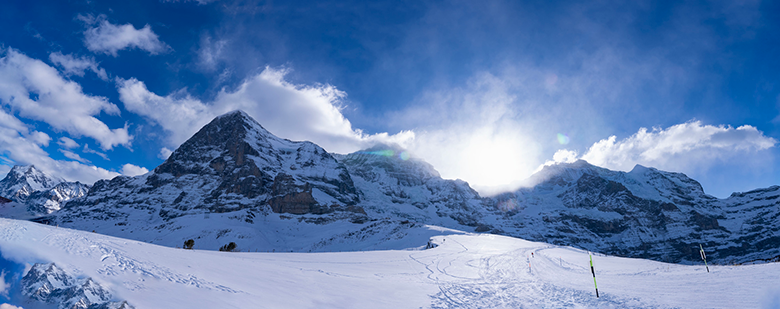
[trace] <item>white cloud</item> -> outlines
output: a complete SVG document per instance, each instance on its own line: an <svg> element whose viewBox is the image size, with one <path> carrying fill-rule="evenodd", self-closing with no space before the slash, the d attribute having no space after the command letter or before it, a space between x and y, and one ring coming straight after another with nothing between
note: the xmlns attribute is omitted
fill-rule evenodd
<svg viewBox="0 0 780 309"><path fill-rule="evenodd" d="M47 134L43 132L36 131L31 133L28 137L29 139L39 145L44 146L48 146L49 142L51 141L51 137Z"/></svg>
<svg viewBox="0 0 780 309"><path fill-rule="evenodd" d="M554 155L553 156L553 160L551 161L546 162L545 165L549 165L557 163L572 163L576 161L578 157L577 151L573 151L564 149L559 149L561 150L556 151Z"/></svg>
<svg viewBox="0 0 780 309"><path fill-rule="evenodd" d="M128 132L127 127L114 129L110 129L106 124L93 116L103 112L113 115L119 115L120 111L117 106L108 102L106 98L84 94L81 86L75 82L66 80L53 68L39 60L33 59L13 49L2 50L6 55L0 59L0 104L12 106L23 117L44 121L57 130L63 130L75 136L88 136L98 141L103 149L107 150L116 145L124 145L129 146L132 139Z"/></svg>
<svg viewBox="0 0 780 309"><path fill-rule="evenodd" d="M352 152L375 142L398 143L402 144L415 136L412 132L404 132L394 135L385 133L369 135L352 128L351 124L340 111L340 103L345 94L331 85L294 85L284 80L286 71L267 68L264 71L247 79L233 91L221 90L213 102L205 103L182 91L163 97L149 91L143 82L133 79L116 81L121 100L127 110L146 117L169 132L168 146L175 147L179 145L216 116L237 109L244 110L275 135L293 140L308 140L316 143L332 152Z"/></svg>
<svg viewBox="0 0 780 309"><path fill-rule="evenodd" d="M0 305L0 309L22 309L24 308L20 307L5 303L1 304Z"/></svg>
<svg viewBox="0 0 780 309"><path fill-rule="evenodd" d="M80 146L79 144L72 139L71 139L67 137L60 137L57 143L59 145L62 147L70 149L76 148Z"/></svg>
<svg viewBox="0 0 780 309"><path fill-rule="evenodd" d="M138 166L131 164L126 164L124 165L123 165L121 170L121 174L128 176L134 176L141 175L145 174L149 172L149 170L143 167Z"/></svg>
<svg viewBox="0 0 780 309"><path fill-rule="evenodd" d="M745 125L739 127L704 125L699 121L694 121L676 125L665 129L655 128L650 131L642 127L638 132L625 139L618 141L615 135L594 143L581 158L595 165L613 169L626 171L632 169L634 165L639 164L674 171L683 171L698 167L706 168L718 160L729 159L741 154L747 154L773 147L778 142L774 138L768 137L754 127Z"/></svg>
<svg viewBox="0 0 780 309"><path fill-rule="evenodd" d="M59 151L66 157L73 160L81 162L86 164L90 163L90 161L81 157L77 154L73 152L68 150L60 149Z"/></svg>
<svg viewBox="0 0 780 309"><path fill-rule="evenodd" d="M216 69L218 65L228 42L227 40L217 40L213 39L209 36L201 36L200 47L198 51L198 55L199 65L203 68L210 71Z"/></svg>
<svg viewBox="0 0 780 309"><path fill-rule="evenodd" d="M171 155L173 151L168 148L164 147L162 147L158 155L158 158L165 160Z"/></svg>
<svg viewBox="0 0 780 309"><path fill-rule="evenodd" d="M28 128L22 124L18 119L0 109L0 119L8 120L8 122L0 122L0 157L3 158L1 163L5 166L0 170L8 170L7 166L12 164L27 165L31 164L52 176L61 177L72 181L76 180L85 183L92 183L97 180L102 179L112 178L120 174L105 169L75 161L65 161L52 159L47 152L42 149L40 144L29 137L36 134L30 133Z"/></svg>
<svg viewBox="0 0 780 309"><path fill-rule="evenodd" d="M59 52L49 54L49 58L52 63L62 68L62 72L67 76L71 75L84 76L84 72L88 69L96 74L100 78L105 81L109 80L106 72L103 68L99 68L97 63L94 58L82 57L76 57L70 54L66 55Z"/></svg>
<svg viewBox="0 0 780 309"><path fill-rule="evenodd" d="M5 279L7 273L5 270L1 270L3 271L0 271L0 295L6 296L7 298L11 284L6 282ZM0 305L0 309L3 309L2 305Z"/></svg>
<svg viewBox="0 0 780 309"><path fill-rule="evenodd" d="M130 48L137 48L148 52L153 55L169 50L169 46L159 40L158 36L153 32L148 24L141 29L137 29L131 24L117 25L110 23L104 14L97 17L85 16L79 16L80 19L90 26L84 33L85 37L84 41L86 46L90 51L108 54L116 57L119 50Z"/></svg>
<svg viewBox="0 0 780 309"><path fill-rule="evenodd" d="M82 150L84 153L88 153L95 154L103 158L104 160L109 161L110 161L109 157L104 153L92 149L86 144L85 144Z"/></svg>

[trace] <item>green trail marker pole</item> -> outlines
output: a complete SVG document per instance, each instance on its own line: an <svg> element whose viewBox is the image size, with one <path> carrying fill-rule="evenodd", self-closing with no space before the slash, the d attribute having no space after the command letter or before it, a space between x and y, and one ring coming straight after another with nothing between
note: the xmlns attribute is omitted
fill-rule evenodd
<svg viewBox="0 0 780 309"><path fill-rule="evenodd" d="M700 255L703 260L705 264L705 266L707 270L708 273L709 271L708 266L706 260L706 255L701 244L700 245Z"/></svg>
<svg viewBox="0 0 780 309"><path fill-rule="evenodd" d="M590 258L590 265L594 281L594 285L596 293L597 298L599 297L597 284L596 283L595 272L592 259L592 255L589 254Z"/></svg>

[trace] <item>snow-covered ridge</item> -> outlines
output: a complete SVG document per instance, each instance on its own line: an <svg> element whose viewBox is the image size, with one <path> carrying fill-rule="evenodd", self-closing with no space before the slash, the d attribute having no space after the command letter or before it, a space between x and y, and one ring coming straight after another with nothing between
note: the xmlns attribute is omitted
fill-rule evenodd
<svg viewBox="0 0 780 309"><path fill-rule="evenodd" d="M54 263L35 263L21 279L21 286L22 294L31 300L47 304L57 305L59 309L87 308L92 309L130 309L135 308L125 301L115 301L109 291L89 277L78 279L68 274Z"/></svg>
<svg viewBox="0 0 780 309"><path fill-rule="evenodd" d="M90 186L77 182L68 182L63 179L50 176L31 165L27 166L14 166L10 172L0 182L0 195L21 204L26 205L26 212L20 212L16 214L19 218L45 215L49 214L60 209L65 202L72 199L85 196Z"/></svg>
<svg viewBox="0 0 780 309"><path fill-rule="evenodd" d="M609 170L591 165L584 161L545 167L536 177L537 185L495 197L496 206L505 212L493 225L503 227L505 234L558 244L572 245L595 251L624 256L648 258L664 261L690 263L699 260L697 247L701 244L714 249L710 259L722 263L742 263L751 261L780 259L780 244L776 240L780 235L779 225L780 186L733 195L725 199L718 199L704 193L699 183L683 174L667 172L638 165L628 173Z"/></svg>

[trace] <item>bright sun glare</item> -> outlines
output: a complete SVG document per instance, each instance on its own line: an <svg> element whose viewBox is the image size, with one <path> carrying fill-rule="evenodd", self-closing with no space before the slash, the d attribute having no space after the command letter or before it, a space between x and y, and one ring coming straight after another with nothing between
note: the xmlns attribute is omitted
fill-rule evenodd
<svg viewBox="0 0 780 309"><path fill-rule="evenodd" d="M528 149L523 149L521 142L513 138L506 136L493 136L485 138L484 136L475 135L470 140L461 161L460 174L459 178L467 179L471 184L482 187L505 186L523 179L529 176L530 171L527 166Z"/></svg>

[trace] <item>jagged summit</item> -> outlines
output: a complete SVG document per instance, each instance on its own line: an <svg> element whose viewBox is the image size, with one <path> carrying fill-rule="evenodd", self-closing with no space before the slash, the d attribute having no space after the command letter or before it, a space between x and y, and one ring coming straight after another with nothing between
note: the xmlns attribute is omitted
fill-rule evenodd
<svg viewBox="0 0 780 309"><path fill-rule="evenodd" d="M67 201L85 195L90 186L76 182L68 182L61 178L54 177L50 176L31 165L26 166L14 166L4 179L0 180L0 196L6 197L18 203L27 205L25 211L21 214L28 215L45 215L57 210Z"/></svg>
<svg viewBox="0 0 780 309"><path fill-rule="evenodd" d="M60 178L50 176L31 165L15 165L9 172L0 182L0 195L21 203L25 202L29 196L35 192L50 189L61 183L66 181Z"/></svg>
<svg viewBox="0 0 780 309"><path fill-rule="evenodd" d="M51 188L60 183L66 181L61 178L51 176L39 170L33 165L15 165L9 172L5 178L2 181L15 184L26 183L30 186L31 189L36 191Z"/></svg>
<svg viewBox="0 0 780 309"><path fill-rule="evenodd" d="M244 211L249 222L256 212L264 212L267 206L275 213L308 214L322 215L343 210L352 213L363 212L356 205L360 199L346 167L322 148L310 142L296 142L274 136L243 111L233 111L215 118L174 151L169 158L150 173L134 177L120 176L110 181L106 180L97 182L87 196L75 203L60 215L64 221L73 220L80 216L77 212L93 209L112 209L111 216L115 218L124 218L135 215L135 208L151 209L159 217L152 219L167 221L184 216L208 213L220 213Z"/></svg>

